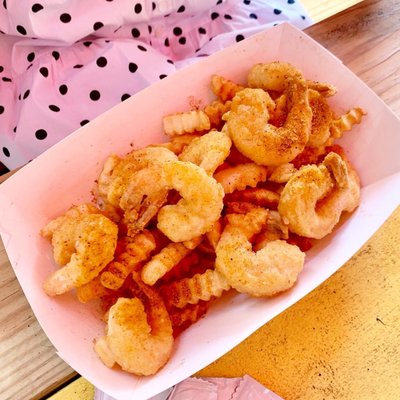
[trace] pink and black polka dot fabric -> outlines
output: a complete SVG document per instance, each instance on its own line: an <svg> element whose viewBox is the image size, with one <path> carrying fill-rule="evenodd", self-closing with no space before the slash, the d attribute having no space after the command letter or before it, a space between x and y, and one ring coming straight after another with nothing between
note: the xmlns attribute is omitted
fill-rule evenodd
<svg viewBox="0 0 400 400"><path fill-rule="evenodd" d="M119 0L4 0L0 4L0 132L0 161L11 169L23 165L93 118L152 83L173 73L178 69L277 23L287 20L302 29L312 23L298 0L161 0L157 1Z"/></svg>

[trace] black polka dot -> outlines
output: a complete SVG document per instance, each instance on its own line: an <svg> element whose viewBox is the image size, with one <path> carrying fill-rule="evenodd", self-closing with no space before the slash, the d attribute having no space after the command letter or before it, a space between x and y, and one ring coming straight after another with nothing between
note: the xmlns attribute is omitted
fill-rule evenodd
<svg viewBox="0 0 400 400"><path fill-rule="evenodd" d="M216 4L217 5L221 4L223 0L218 0Z"/></svg>
<svg viewBox="0 0 400 400"><path fill-rule="evenodd" d="M147 50L147 48L141 45L139 45L137 46L139 50L146 52Z"/></svg>
<svg viewBox="0 0 400 400"><path fill-rule="evenodd" d="M238 42L244 40L244 36L240 34L238 34L235 39L237 43Z"/></svg>
<svg viewBox="0 0 400 400"><path fill-rule="evenodd" d="M16 125L13 129L13 131L15 134L17 130L17 126Z"/></svg>
<svg viewBox="0 0 400 400"><path fill-rule="evenodd" d="M198 32L201 34L206 34L207 33L205 28L201 27L198 29Z"/></svg>
<svg viewBox="0 0 400 400"><path fill-rule="evenodd" d="M40 129L35 132L35 137L39 140L44 140L47 136L48 135L46 131L47 130L41 129Z"/></svg>
<svg viewBox="0 0 400 400"><path fill-rule="evenodd" d="M102 56L103 57L99 57L96 61L97 66L102 68L106 66L107 64L107 60L106 58Z"/></svg>
<svg viewBox="0 0 400 400"><path fill-rule="evenodd" d="M288 4L294 4L295 2L295 0L288 0L288 2L287 0Z"/></svg>
<svg viewBox="0 0 400 400"><path fill-rule="evenodd" d="M136 72L138 68L138 65L136 63L130 62L129 65L129 71L132 73Z"/></svg>
<svg viewBox="0 0 400 400"><path fill-rule="evenodd" d="M9 152L8 148L4 147L2 149L3 153L6 157L10 157L10 150Z"/></svg>
<svg viewBox="0 0 400 400"><path fill-rule="evenodd" d="M165 47L169 47L170 43L169 45L169 40L167 37L164 41L164 45Z"/></svg>
<svg viewBox="0 0 400 400"><path fill-rule="evenodd" d="M151 27L149 24L148 29L149 34L153 33L152 32L152 25Z"/></svg>
<svg viewBox="0 0 400 400"><path fill-rule="evenodd" d="M27 33L26 29L22 26L21 25L17 25L16 28L19 33L23 35L26 35Z"/></svg>
<svg viewBox="0 0 400 400"><path fill-rule="evenodd" d="M181 13L185 11L185 6L183 5L179 7L177 11L179 13Z"/></svg>
<svg viewBox="0 0 400 400"><path fill-rule="evenodd" d="M81 64L77 64L73 66L73 68L78 69L83 67L83 65Z"/></svg>
<svg viewBox="0 0 400 400"><path fill-rule="evenodd" d="M54 105L50 105L48 106L51 111L55 112L59 112L60 110L60 108L58 106Z"/></svg>
<svg viewBox="0 0 400 400"><path fill-rule="evenodd" d="M67 85L63 84L59 86L59 91L61 95L65 95L68 91L68 89Z"/></svg>
<svg viewBox="0 0 400 400"><path fill-rule="evenodd" d="M90 99L94 101L96 101L100 99L100 95L101 96L99 91L97 90L92 90L89 95Z"/></svg>
<svg viewBox="0 0 400 400"><path fill-rule="evenodd" d="M121 96L121 101L124 101L131 97L131 95L126 93Z"/></svg>
<svg viewBox="0 0 400 400"><path fill-rule="evenodd" d="M133 28L131 31L131 33L132 37L136 38L140 37L140 32L137 28Z"/></svg>
<svg viewBox="0 0 400 400"><path fill-rule="evenodd" d="M214 20L219 17L219 14L217 12L213 12L211 15L211 19Z"/></svg>
<svg viewBox="0 0 400 400"><path fill-rule="evenodd" d="M33 65L34 64L30 64L27 68L27 70L31 68Z"/></svg>
<svg viewBox="0 0 400 400"><path fill-rule="evenodd" d="M4 67L2 66L0 66L0 73L4 71Z"/></svg>
<svg viewBox="0 0 400 400"><path fill-rule="evenodd" d="M179 40L178 40L181 45L187 44L186 43L186 38L184 37L180 37Z"/></svg>
<svg viewBox="0 0 400 400"><path fill-rule="evenodd" d="M156 8L156 3L154 2L152 2L152 10L154 11Z"/></svg>
<svg viewBox="0 0 400 400"><path fill-rule="evenodd" d="M90 41L85 41L84 43L83 41L83 45L87 47L88 47L93 43Z"/></svg>
<svg viewBox="0 0 400 400"><path fill-rule="evenodd" d="M179 27L175 27L173 30L174 35L176 36L180 36L182 33L182 29Z"/></svg>
<svg viewBox="0 0 400 400"><path fill-rule="evenodd" d="M93 26L93 30L96 31L102 28L105 25L101 22L96 22Z"/></svg>
<svg viewBox="0 0 400 400"><path fill-rule="evenodd" d="M32 5L32 12L36 13L37 12L38 12L43 9L43 6L41 4L37 3L36 3Z"/></svg>
<svg viewBox="0 0 400 400"><path fill-rule="evenodd" d="M135 4L134 9L135 13L137 14L141 13L142 9L142 5L140 3L136 3L138 4Z"/></svg>
<svg viewBox="0 0 400 400"><path fill-rule="evenodd" d="M43 75L41 76L48 77L48 69L45 67L41 67L39 70L39 72Z"/></svg>
<svg viewBox="0 0 400 400"><path fill-rule="evenodd" d="M71 20L71 15L67 13L64 13L60 15L60 21L64 23L69 23Z"/></svg>
<svg viewBox="0 0 400 400"><path fill-rule="evenodd" d="M256 14L252 13L248 15L250 16L249 17L253 19L258 19L258 16Z"/></svg>
<svg viewBox="0 0 400 400"><path fill-rule="evenodd" d="M55 60L58 60L60 56L59 52L57 51L53 51L52 53L52 57L53 56Z"/></svg>
<svg viewBox="0 0 400 400"><path fill-rule="evenodd" d="M3 0L3 6L6 10L7 9L7 5L6 0Z"/></svg>
<svg viewBox="0 0 400 400"><path fill-rule="evenodd" d="M278 15L282 13L283 12L279 9L275 9L273 10L274 14Z"/></svg>
<svg viewBox="0 0 400 400"><path fill-rule="evenodd" d="M244 0L243 3L247 5L248 5L252 2L249 0Z"/></svg>
<svg viewBox="0 0 400 400"><path fill-rule="evenodd" d="M303 15L301 15L301 18L304 20L307 18Z"/></svg>
<svg viewBox="0 0 400 400"><path fill-rule="evenodd" d="M167 77L167 75L165 74L161 74L159 77L159 79L163 79Z"/></svg>
<svg viewBox="0 0 400 400"><path fill-rule="evenodd" d="M170 59L167 59L167 62L171 64L174 64L174 61Z"/></svg>
<svg viewBox="0 0 400 400"><path fill-rule="evenodd" d="M5 109L4 106L1 106L0 104L0 114L4 114L3 113Z"/></svg>
<svg viewBox="0 0 400 400"><path fill-rule="evenodd" d="M21 94L19 94L18 99L19 100L21 100Z"/></svg>
<svg viewBox="0 0 400 400"><path fill-rule="evenodd" d="M80 126L83 126L90 122L89 120L85 119L86 120L82 120L80 123Z"/></svg>
<svg viewBox="0 0 400 400"><path fill-rule="evenodd" d="M35 58L35 54L34 52L30 52L27 56L27 60L30 62L32 62Z"/></svg>
<svg viewBox="0 0 400 400"><path fill-rule="evenodd" d="M12 82L12 79L7 77L3 77L2 80L2 81L7 82Z"/></svg>
<svg viewBox="0 0 400 400"><path fill-rule="evenodd" d="M29 88L28 90L26 90L23 96L23 99L25 99L29 96L30 92Z"/></svg>

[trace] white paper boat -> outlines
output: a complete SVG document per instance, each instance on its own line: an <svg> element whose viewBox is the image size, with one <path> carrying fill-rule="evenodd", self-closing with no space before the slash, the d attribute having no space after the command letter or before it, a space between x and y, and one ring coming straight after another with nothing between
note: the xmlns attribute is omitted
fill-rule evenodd
<svg viewBox="0 0 400 400"><path fill-rule="evenodd" d="M382 224L399 203L400 193L400 122L378 97L334 56L302 32L288 24L283 24L256 35L184 69L144 90L95 119L31 162L0 186L0 232L15 273L40 324L60 355L70 366L100 389L120 400L148 398L189 376L221 356L242 341L261 326L304 296L338 270ZM300 68L308 79L330 82L338 88L338 94L331 99L331 104L338 114L358 105L368 112L362 123L345 136L342 143L361 176L363 188L361 205L354 214L343 222L336 232L323 240L308 253L305 267L293 289L273 299L255 299L241 295L229 296L211 308L207 316L183 333L176 343L175 350L169 363L153 377L138 378L123 372L106 368L93 351L92 341L103 334L103 326L95 309L81 304L70 294L53 298L46 296L42 289L42 282L55 268L49 243L39 236L39 230L51 219L62 213L71 205L91 199L90 191L105 159L111 153L124 154L132 148L163 141L161 118L165 114L190 109L194 101L203 105L213 99L209 86L210 76L215 73L245 84L246 73L254 63L274 60L288 61Z"/></svg>

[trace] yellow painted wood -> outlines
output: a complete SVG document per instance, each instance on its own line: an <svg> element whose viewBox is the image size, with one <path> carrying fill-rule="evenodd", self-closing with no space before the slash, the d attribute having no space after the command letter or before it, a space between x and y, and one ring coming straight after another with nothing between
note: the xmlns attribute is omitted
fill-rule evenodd
<svg viewBox="0 0 400 400"><path fill-rule="evenodd" d="M94 388L92 384L91 384L85 379L81 377L58 392L47 400L92 400L94 397Z"/></svg>
<svg viewBox="0 0 400 400"><path fill-rule="evenodd" d="M241 376L246 373L251 375L286 400L304 399L323 400L388 399L398 400L400 391L400 356L399 352L400 338L400 316L398 309L400 301L400 207L391 217L348 263L310 294L268 323L230 352L197 374L201 376Z"/></svg>

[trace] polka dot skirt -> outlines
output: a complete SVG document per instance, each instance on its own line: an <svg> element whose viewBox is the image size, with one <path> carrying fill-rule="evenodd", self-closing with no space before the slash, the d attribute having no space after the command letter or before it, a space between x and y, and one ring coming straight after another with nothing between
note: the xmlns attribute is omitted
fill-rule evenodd
<svg viewBox="0 0 400 400"><path fill-rule="evenodd" d="M287 20L302 29L312 23L298 0L221 0L141 1L123 2L114 0L76 2L72 0L54 3L50 0L20 0L0 3L0 126L0 161L11 169L23 165L98 115L154 82L171 74L181 67L224 48L268 27Z"/></svg>

